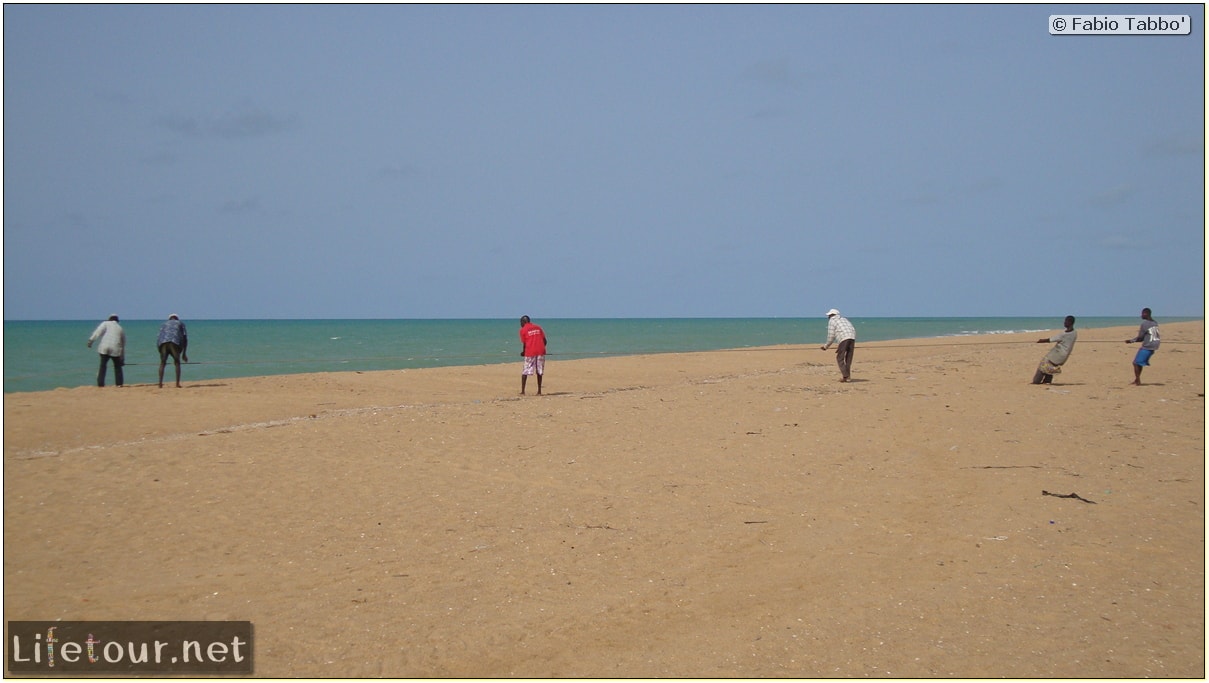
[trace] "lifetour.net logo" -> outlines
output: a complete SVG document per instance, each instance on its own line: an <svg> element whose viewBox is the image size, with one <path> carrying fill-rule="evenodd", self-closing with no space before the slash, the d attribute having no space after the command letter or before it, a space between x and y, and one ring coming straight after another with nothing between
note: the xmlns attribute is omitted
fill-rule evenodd
<svg viewBox="0 0 1209 683"><path fill-rule="evenodd" d="M14 674L142 674L173 673L252 674L252 623L244 621L10 621L6 632L7 669Z"/></svg>

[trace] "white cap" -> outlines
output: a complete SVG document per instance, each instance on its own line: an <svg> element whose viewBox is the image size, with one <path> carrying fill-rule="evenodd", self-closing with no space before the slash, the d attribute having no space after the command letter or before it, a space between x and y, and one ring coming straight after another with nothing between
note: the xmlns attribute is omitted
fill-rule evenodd
<svg viewBox="0 0 1209 683"><path fill-rule="evenodd" d="M835 315L839 315L840 313L838 310L833 308L828 311L827 316L828 317L834 316Z"/></svg>

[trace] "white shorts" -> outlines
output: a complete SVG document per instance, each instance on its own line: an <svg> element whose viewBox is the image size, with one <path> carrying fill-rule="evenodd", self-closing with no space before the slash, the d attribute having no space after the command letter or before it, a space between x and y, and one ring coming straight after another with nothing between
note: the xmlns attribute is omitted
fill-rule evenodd
<svg viewBox="0 0 1209 683"><path fill-rule="evenodd" d="M524 357L524 363L522 375L544 375L544 355L539 356Z"/></svg>

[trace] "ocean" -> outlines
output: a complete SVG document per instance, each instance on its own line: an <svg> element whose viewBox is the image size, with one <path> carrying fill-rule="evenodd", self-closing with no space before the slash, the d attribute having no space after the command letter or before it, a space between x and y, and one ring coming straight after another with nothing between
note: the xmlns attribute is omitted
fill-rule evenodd
<svg viewBox="0 0 1209 683"><path fill-rule="evenodd" d="M189 335L189 363L182 368L183 382L252 376L344 371L366 371L489 364L520 362L517 319L395 320L185 320ZM557 319L534 320L547 332L550 364L566 359L657 353L702 351L790 344L821 344L827 335L825 318L767 318ZM4 393L95 385L98 355L85 344L98 321L5 321L3 343ZM1042 317L936 318L850 318L857 329L858 342L1061 330L1061 316ZM155 340L162 320L122 320L127 336L126 384L156 383L158 362ZM1080 318L1076 328L1138 325L1137 317ZM174 373L170 363L165 378L171 382ZM1170 323L1200 318L1171 318ZM110 367L106 384L114 383Z"/></svg>

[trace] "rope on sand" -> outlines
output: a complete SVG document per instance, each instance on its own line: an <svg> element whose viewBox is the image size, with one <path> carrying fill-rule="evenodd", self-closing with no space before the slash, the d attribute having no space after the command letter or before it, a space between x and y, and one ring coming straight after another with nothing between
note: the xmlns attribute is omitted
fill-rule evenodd
<svg viewBox="0 0 1209 683"><path fill-rule="evenodd" d="M299 363L340 363L399 361L428 361L486 359L504 361L494 355L473 354L469 355L414 356L395 356L331 359L284 359L262 360L196 361L185 362L181 365L221 365ZM801 348L814 348L817 344L778 345L762 347L747 347L720 349L629 350L625 351L591 351L568 353L547 353L546 357L572 357L576 359L595 357L700 353L783 352L797 350ZM954 346L951 342L904 344L884 344L874 341L866 344L878 343L877 348L917 348ZM961 346L1023 344L1033 344L1037 341L993 341L966 343ZM1164 341L1163 345L1203 345L1204 341ZM1084 340L1078 344L1099 343L1121 344L1121 341L1101 340ZM156 367L157 363L126 363L125 366L149 365Z"/></svg>
<svg viewBox="0 0 1209 683"><path fill-rule="evenodd" d="M506 362L496 355L475 354L471 355L411 356L397 356L327 359L303 358L295 359L195 361L182 362L182 365L199 366L297 364L346 364L350 363L406 361L479 361L495 363ZM792 351L801 348L817 348L817 343L757 347L696 350L680 349L662 350L594 351L570 353L549 353L546 357L580 359L680 353L704 353L779 352ZM954 346L953 342L940 339L932 343L885 344L875 341L866 344L878 343L877 349L945 347ZM43 373L5 378L12 381L80 374L79 370L51 373ZM962 346L1004 345L1015 344L1035 344L1035 341L1007 340L966 342ZM1162 346L1181 345L1204 345L1204 341L1164 341ZM1122 341L1102 340L1080 340L1078 344L1122 344ZM158 367L158 363L124 363L122 367ZM968 339L970 336L956 336L951 339Z"/></svg>

